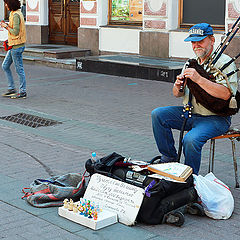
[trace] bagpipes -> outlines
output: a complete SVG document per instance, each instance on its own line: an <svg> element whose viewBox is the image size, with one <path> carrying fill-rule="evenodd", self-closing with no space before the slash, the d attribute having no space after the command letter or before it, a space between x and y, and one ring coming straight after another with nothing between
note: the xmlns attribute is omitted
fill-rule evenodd
<svg viewBox="0 0 240 240"><path fill-rule="evenodd" d="M222 79L225 79L229 88L231 92L230 99L226 100L220 98L214 97L208 93L202 88L197 84L190 79L189 78L185 79L187 85L190 91L195 98L197 103L199 103L206 108L216 114L222 116L228 116L236 114L239 110L240 106L240 93L239 91L234 95L228 81L228 77L238 72L240 68L237 69L229 73L225 74L222 71L225 69L240 56L240 53L225 64L219 69L214 66L237 32L240 27L240 16L238 18L229 31L225 36L210 58L204 70L203 66L199 65L196 59L190 59L187 63L187 67L196 69L197 72L203 77L211 81L215 82L215 77L219 74L221 74ZM211 75L210 71L214 71L215 73ZM183 87L179 90L183 92Z"/></svg>

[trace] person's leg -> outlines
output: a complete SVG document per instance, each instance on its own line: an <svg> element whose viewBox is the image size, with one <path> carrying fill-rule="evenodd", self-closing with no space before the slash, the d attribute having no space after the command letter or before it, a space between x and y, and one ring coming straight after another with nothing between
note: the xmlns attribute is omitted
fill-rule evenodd
<svg viewBox="0 0 240 240"><path fill-rule="evenodd" d="M193 115L193 125L191 130L184 136L183 141L183 150L185 158L185 164L190 166L193 168L193 172L194 174L198 174L200 168L201 158L201 153L203 145L207 142L207 140L225 133L229 128L231 124L231 121L229 116L228 118L217 116L205 116L207 117Z"/></svg>
<svg viewBox="0 0 240 240"><path fill-rule="evenodd" d="M8 89L10 90L14 90L15 88L15 86L12 74L10 67L13 61L11 51L12 53L12 49L8 51L7 52L7 53L2 64L2 68L5 74L8 81Z"/></svg>
<svg viewBox="0 0 240 240"><path fill-rule="evenodd" d="M179 106L171 106L167 107L161 107L157 108L152 111L152 124L154 137L159 151L162 155L163 162L164 161L176 161L177 157L177 154L176 149L174 145L174 139L172 133L172 129L176 129L180 130L182 126L184 119L182 116L183 112L183 107ZM189 128L191 124L190 125L189 121L185 128Z"/></svg>
<svg viewBox="0 0 240 240"><path fill-rule="evenodd" d="M19 88L19 92L22 93L26 93L26 84L25 73L24 69L23 64L22 54L25 48L26 47L19 47L21 48L13 49L12 50L12 57L16 70L16 71L18 75L20 84Z"/></svg>

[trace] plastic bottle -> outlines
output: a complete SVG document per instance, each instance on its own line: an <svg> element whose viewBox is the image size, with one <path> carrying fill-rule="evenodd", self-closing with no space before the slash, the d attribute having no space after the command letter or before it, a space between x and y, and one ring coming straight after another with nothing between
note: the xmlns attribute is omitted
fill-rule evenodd
<svg viewBox="0 0 240 240"><path fill-rule="evenodd" d="M96 152L92 152L92 157L91 155L92 162L96 162L97 160Z"/></svg>

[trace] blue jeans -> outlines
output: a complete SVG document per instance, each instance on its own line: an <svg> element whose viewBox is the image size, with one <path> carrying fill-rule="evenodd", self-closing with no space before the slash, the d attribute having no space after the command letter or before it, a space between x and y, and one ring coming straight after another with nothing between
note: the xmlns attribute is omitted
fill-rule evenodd
<svg viewBox="0 0 240 240"><path fill-rule="evenodd" d="M201 157L201 153L203 145L210 139L226 132L229 128L231 124L231 117L223 117L214 115L210 116L204 116L196 114L192 114L192 117L188 119L186 123L185 130L188 131L185 135L182 142L183 144L183 153L185 157L185 164L191 166L194 174L198 174L200 167ZM163 160L176 161L177 157L177 153L176 149L174 145L175 144L172 132L172 129L182 130L181 129L184 119L182 116L183 112L183 106L171 106L167 107L161 107L157 108L152 111L152 122L153 132L157 146L159 151L162 155Z"/></svg>
<svg viewBox="0 0 240 240"><path fill-rule="evenodd" d="M19 92L21 93L25 93L26 91L26 82L25 73L24 69L23 64L22 54L25 48L25 47L26 46L15 49L11 49L8 51L2 64L2 68L4 71L8 81L8 90L15 89L15 86L12 74L10 67L12 63L14 63L17 74L18 74L20 86L19 84Z"/></svg>

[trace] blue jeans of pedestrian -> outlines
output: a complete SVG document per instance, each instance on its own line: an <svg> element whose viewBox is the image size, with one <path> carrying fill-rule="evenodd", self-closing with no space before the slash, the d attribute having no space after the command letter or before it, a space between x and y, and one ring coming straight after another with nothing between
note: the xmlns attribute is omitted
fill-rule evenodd
<svg viewBox="0 0 240 240"><path fill-rule="evenodd" d="M22 54L25 48L25 46L22 47L8 50L4 60L2 64L2 68L4 71L8 81L8 89L10 90L15 89L15 85L10 67L12 63L14 63L16 71L17 75L18 73L19 81L19 92L21 93L25 93L26 91L26 82L25 73L24 69L23 64Z"/></svg>
<svg viewBox="0 0 240 240"><path fill-rule="evenodd" d="M185 157L185 164L191 166L194 174L198 174L200 167L201 157L201 153L203 145L210 139L226 132L229 128L231 124L231 117L225 117L213 115L211 116L204 116L197 114L192 114L192 117L187 119L185 130L188 131L183 138L183 153ZM182 116L183 112L183 106L171 106L167 107L161 107L157 108L152 111L152 122L153 132L158 149L161 154L164 161L176 161L177 157L177 153L173 136L172 129L182 130L181 129L184 119Z"/></svg>

